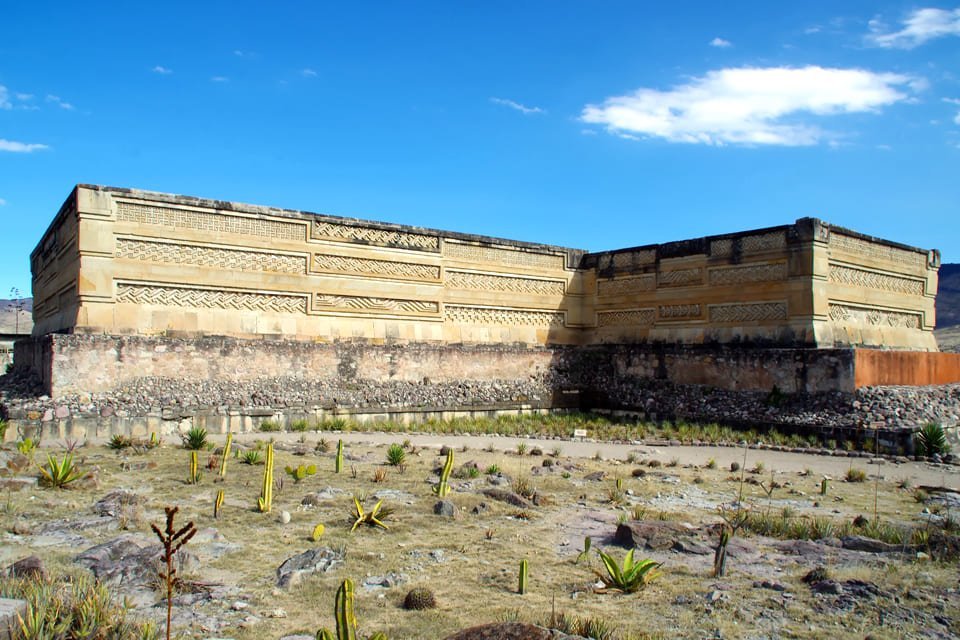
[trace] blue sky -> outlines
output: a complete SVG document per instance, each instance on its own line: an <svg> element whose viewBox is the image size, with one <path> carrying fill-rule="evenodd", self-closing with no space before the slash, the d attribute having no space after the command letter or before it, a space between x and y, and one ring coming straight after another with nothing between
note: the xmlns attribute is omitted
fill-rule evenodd
<svg viewBox="0 0 960 640"><path fill-rule="evenodd" d="M0 295L15 287L30 291L28 255L74 183L97 183L284 207L598 250L788 223L812 215L864 232L943 252L944 261L960 262L960 7L955 4L852 2L679 2L660 7L640 2L413 2L409 3L217 2L188 3L4 2L0 7L0 208L7 244L0 256Z"/></svg>

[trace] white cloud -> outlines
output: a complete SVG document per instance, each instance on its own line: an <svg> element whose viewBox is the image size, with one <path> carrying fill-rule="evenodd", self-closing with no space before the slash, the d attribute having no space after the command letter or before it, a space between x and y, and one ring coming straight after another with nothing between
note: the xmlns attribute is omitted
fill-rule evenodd
<svg viewBox="0 0 960 640"><path fill-rule="evenodd" d="M943 98L943 101L949 104L960 105L960 99L954 98ZM960 125L960 110L956 115L953 120L954 123Z"/></svg>
<svg viewBox="0 0 960 640"><path fill-rule="evenodd" d="M12 141L0 138L0 151L4 151L18 153L30 153L36 151L48 149L49 147L43 144L23 143L22 142Z"/></svg>
<svg viewBox="0 0 960 640"><path fill-rule="evenodd" d="M160 65L157 65L151 69L153 72L162 75L169 75L173 73L172 69L167 68Z"/></svg>
<svg viewBox="0 0 960 640"><path fill-rule="evenodd" d="M5 206L7 203L6 199L0 198L0 206Z"/></svg>
<svg viewBox="0 0 960 640"><path fill-rule="evenodd" d="M16 93L15 98L19 101L23 102L32 100L35 97L31 94L25 93Z"/></svg>
<svg viewBox="0 0 960 640"><path fill-rule="evenodd" d="M644 88L627 95L607 98L601 105L588 104L581 113L581 120L588 123L604 125L610 133L626 137L656 137L672 142L711 144L777 145L792 146L816 144L831 135L812 124L800 121L799 117L805 115L823 116L846 113L875 111L881 107L906 100L910 97L901 90L917 80L909 76L889 73L876 73L859 69L843 69L809 66L802 68L777 67L767 68L733 68L717 70L666 91Z"/></svg>
<svg viewBox="0 0 960 640"><path fill-rule="evenodd" d="M495 104L502 105L521 112L526 115L545 113L545 111L538 107L529 107L520 103L518 103L512 100L499 98L491 96L490 101Z"/></svg>
<svg viewBox="0 0 960 640"><path fill-rule="evenodd" d="M67 110L74 110L74 106L70 103L62 100L59 96L53 95L48 94L45 101L50 102L55 104L61 108Z"/></svg>
<svg viewBox="0 0 960 640"><path fill-rule="evenodd" d="M12 108L12 105L9 99L8 91L4 85L0 85L0 109L8 110Z"/></svg>
<svg viewBox="0 0 960 640"><path fill-rule="evenodd" d="M305 68L300 72L302 76L310 78L318 76L318 73L314 70L310 68Z"/></svg>
<svg viewBox="0 0 960 640"><path fill-rule="evenodd" d="M883 48L911 49L937 38L951 36L960 36L960 8L953 9L923 8L913 11L903 22L902 28L898 31L888 32L886 25L877 19L871 20L869 26L872 32L867 38L870 43Z"/></svg>
<svg viewBox="0 0 960 640"><path fill-rule="evenodd" d="M229 78L228 78L224 76L213 76L210 78L211 82L218 83L224 83L229 82Z"/></svg>
<svg viewBox="0 0 960 640"><path fill-rule="evenodd" d="M732 46L732 43L729 41L719 37L716 37L708 43L710 46L720 48L727 48Z"/></svg>

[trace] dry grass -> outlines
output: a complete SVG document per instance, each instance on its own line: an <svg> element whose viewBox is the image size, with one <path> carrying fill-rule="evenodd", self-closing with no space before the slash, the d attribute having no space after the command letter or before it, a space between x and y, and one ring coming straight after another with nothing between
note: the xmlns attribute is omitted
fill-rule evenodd
<svg viewBox="0 0 960 640"><path fill-rule="evenodd" d="M652 469L642 478L623 477L624 501L610 504L614 476L626 476L619 460L563 459L547 470L539 457L517 456L515 451L456 451L456 467L473 459L481 470L495 464L511 478L525 480L546 503L526 510L530 519L516 518L518 508L480 495L489 478L450 479L453 491L446 497L459 507L456 519L432 515L435 498L428 481L440 460L435 449L426 449L407 456L405 473L388 473L381 483L370 483L385 459L386 445L346 445L350 461L342 474L334 474L333 452L314 451L316 436L307 438L309 456L276 450L276 467L316 463L317 474L275 492L272 514L255 512L263 468L229 460L226 481L215 482L216 473L205 473L199 485L186 485L188 453L170 445L138 455L93 446L77 450L86 468L99 467L100 489L46 490L11 494L0 516L3 531L11 531L16 521L43 523L89 513L93 502L118 486L145 494L149 503L124 525L147 536L149 523L162 521L164 505L179 505L183 520L192 519L201 530L211 526L242 549L214 560L204 557L197 579L242 585L256 616L282 607L286 618L265 618L253 627L218 632L240 640L314 631L321 626L332 626L333 595L342 577L351 576L358 582L356 606L362 637L381 630L391 638L441 638L469 625L515 617L529 621L548 621L555 597L556 610L604 619L618 628L620 637L649 633L666 637L740 637L750 633L812 638L855 632L885 637L879 622L880 601L871 609L827 614L813 612L814 598L800 580L803 568L747 565L730 559L724 599L710 605L705 598L718 582L690 556L665 554L662 577L635 596L593 593L597 559L574 564L585 535L593 535L594 547L607 548L618 517L644 508L647 519L664 517L694 524L719 522L714 506L737 497L740 476L721 468L685 468L683 459L673 468ZM776 479L785 485L768 495L758 484L744 486L744 500L760 507L778 511L787 506L802 514L848 519L873 512L873 484L832 483L827 497L819 496L819 477L782 473ZM275 570L285 558L317 545L346 548L346 567L330 574L315 576L289 591L274 588ZM899 594L915 586L942 588L955 583L955 569L927 562L922 583L909 564L888 570L871 564L837 572L845 578L861 574ZM367 508L381 490L401 491L400 499L385 497L384 506L394 508L387 530L363 527L350 534L353 494L367 492ZM906 523L920 509L909 491L899 490L893 477L881 480L880 519ZM404 611L402 597L414 586L429 586L436 594L438 607L427 611ZM359 585L365 576L404 573L410 580L396 589L368 590ZM39 550L54 571L68 568L77 549L53 546ZM776 576L796 597L786 602L769 590L752 588L757 577ZM339 493L315 508L301 507L303 496L328 487ZM518 563L524 557L530 561L528 594L516 594ZM28 554L28 548L10 544L2 554L5 563ZM116 531L84 532L90 546L120 534ZM227 496L219 520L213 520L213 500L221 487ZM122 471L123 461L157 465L141 472ZM777 627L756 612L778 607ZM309 540L317 522L327 527L318 544ZM587 481L584 476L599 469L609 473L605 481ZM954 619L960 617L955 599L945 605ZM279 523L279 512L291 512L290 524ZM905 624L897 629L908 636L917 630Z"/></svg>

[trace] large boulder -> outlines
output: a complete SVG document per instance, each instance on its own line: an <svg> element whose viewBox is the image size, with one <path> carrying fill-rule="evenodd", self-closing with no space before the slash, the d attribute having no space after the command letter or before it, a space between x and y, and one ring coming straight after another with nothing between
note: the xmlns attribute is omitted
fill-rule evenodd
<svg viewBox="0 0 960 640"><path fill-rule="evenodd" d="M643 521L623 523L619 524L614 536L615 544L628 548L633 547L650 550L667 550L675 547L679 539L689 537L692 532L689 528L679 523L668 521Z"/></svg>
<svg viewBox="0 0 960 640"><path fill-rule="evenodd" d="M284 561L277 569L277 579L276 586L281 587L292 587L301 582L306 576L320 572L327 572L343 564L344 554L327 547L320 547L292 556Z"/></svg>
<svg viewBox="0 0 960 640"><path fill-rule="evenodd" d="M555 630L551 630L531 624L516 622L506 622L502 623L492 623L468 628L449 636L444 640L588 640L580 636L574 636Z"/></svg>

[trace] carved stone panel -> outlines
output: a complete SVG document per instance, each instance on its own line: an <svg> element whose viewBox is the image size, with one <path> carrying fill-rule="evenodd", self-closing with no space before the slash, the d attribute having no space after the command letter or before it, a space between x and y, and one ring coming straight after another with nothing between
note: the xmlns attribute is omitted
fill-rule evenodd
<svg viewBox="0 0 960 640"><path fill-rule="evenodd" d="M770 264L750 264L746 265L711 269L709 277L710 284L715 286L730 285L736 285L757 282L777 281L787 279L787 267L784 262Z"/></svg>
<svg viewBox="0 0 960 640"><path fill-rule="evenodd" d="M677 304L675 305L662 305L658 307L659 318L665 320L677 320L696 319L700 317L701 313L701 304Z"/></svg>
<svg viewBox="0 0 960 640"><path fill-rule="evenodd" d="M710 322L723 323L766 321L783 320L787 319L787 304L783 301L713 305L709 305Z"/></svg>
<svg viewBox="0 0 960 640"><path fill-rule="evenodd" d="M439 237L397 230L340 224L315 219L311 233L312 237L318 239L393 247L417 250L439 251Z"/></svg>
<svg viewBox="0 0 960 640"><path fill-rule="evenodd" d="M925 284L922 280L914 279L891 275L863 269L859 269L831 263L829 267L829 281L835 283L919 296L924 294Z"/></svg>
<svg viewBox="0 0 960 640"><path fill-rule="evenodd" d="M899 264L908 265L912 267L926 267L927 254L905 250L876 242L872 242L859 238L839 233L835 231L830 234L828 247L832 250L838 250L863 256L870 259L877 259Z"/></svg>
<svg viewBox="0 0 960 640"><path fill-rule="evenodd" d="M610 280L598 280L598 294L601 296L611 296L652 291L656 288L656 277L652 274L648 274L640 276L614 279Z"/></svg>
<svg viewBox="0 0 960 640"><path fill-rule="evenodd" d="M481 290L541 295L562 296L565 291L565 283L561 281L529 278L448 270L446 274L446 287L458 289Z"/></svg>
<svg viewBox="0 0 960 640"><path fill-rule="evenodd" d="M565 314L561 312L534 311L514 309L464 306L448 304L444 306L445 319L451 322L462 324L502 325L511 326L562 327L565 322Z"/></svg>
<svg viewBox="0 0 960 640"><path fill-rule="evenodd" d="M389 314L403 313L426 314L434 314L439 312L439 303L435 301L412 300L374 297L340 295L327 293L316 293L313 298L313 310L318 311L350 311L379 312Z"/></svg>
<svg viewBox="0 0 960 640"><path fill-rule="evenodd" d="M676 287L701 285L703 282L703 270L700 268L691 268L689 269L680 269L658 272L657 277L657 284L661 287Z"/></svg>
<svg viewBox="0 0 960 640"><path fill-rule="evenodd" d="M909 313L843 304L831 303L829 307L829 316L833 321L842 323L878 327L892 327L918 329L922 327L922 315L918 313Z"/></svg>
<svg viewBox="0 0 960 640"><path fill-rule="evenodd" d="M219 212L207 212L184 209L120 202L117 206L117 219L120 221L202 231L213 234L230 233L264 238L297 241L305 241L305 225L260 217L249 217L230 215Z"/></svg>
<svg viewBox="0 0 960 640"><path fill-rule="evenodd" d="M599 327L612 326L649 326L653 324L655 320L656 311L652 308L647 308L643 309L622 310L598 312L597 317L597 323Z"/></svg>
<svg viewBox="0 0 960 640"><path fill-rule="evenodd" d="M444 255L448 257L494 265L504 265L553 269L562 269L564 265L564 256L558 255L469 244L446 241L444 245Z"/></svg>
<svg viewBox="0 0 960 640"><path fill-rule="evenodd" d="M354 273L389 278L408 279L428 281L438 281L440 277L440 266L418 263L402 262L317 253L313 255L313 271L339 273Z"/></svg>
<svg viewBox="0 0 960 640"><path fill-rule="evenodd" d="M135 239L117 238L115 257L151 262L192 265L242 271L256 271L301 274L306 273L306 257L302 255L281 254L261 251L219 248L163 242L154 242Z"/></svg>
<svg viewBox="0 0 960 640"><path fill-rule="evenodd" d="M126 283L117 283L116 302L149 305L276 312L281 313L305 313L307 297L277 293L249 292L212 289Z"/></svg>

